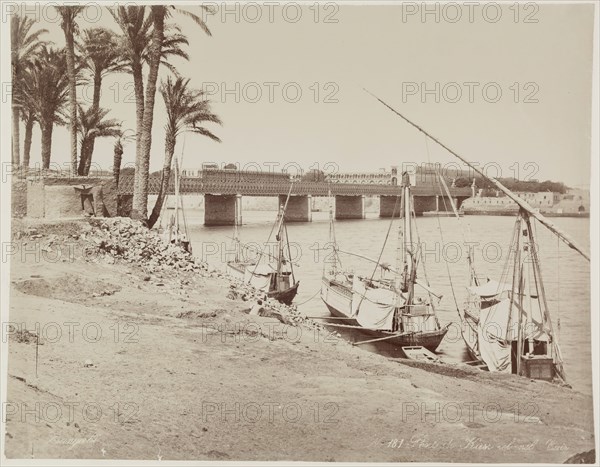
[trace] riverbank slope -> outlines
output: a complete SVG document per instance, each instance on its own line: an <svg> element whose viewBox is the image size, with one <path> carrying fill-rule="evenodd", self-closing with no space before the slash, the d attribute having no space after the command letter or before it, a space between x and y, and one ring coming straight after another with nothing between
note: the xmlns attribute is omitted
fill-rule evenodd
<svg viewBox="0 0 600 467"><path fill-rule="evenodd" d="M403 364L352 346L311 323L286 325L276 318L249 315L249 302L226 299L230 285L224 278L184 259L138 261L155 241L147 241L131 254L108 242L103 221L91 226L85 221L50 224L18 224L14 227L16 248L11 258L11 299L8 335L8 402L4 414L6 418L5 455L9 458L59 458L181 460L249 460L348 461L561 462L594 448L592 398L568 388L509 375L493 375L459 365ZM132 235L126 223L121 235Z"/></svg>

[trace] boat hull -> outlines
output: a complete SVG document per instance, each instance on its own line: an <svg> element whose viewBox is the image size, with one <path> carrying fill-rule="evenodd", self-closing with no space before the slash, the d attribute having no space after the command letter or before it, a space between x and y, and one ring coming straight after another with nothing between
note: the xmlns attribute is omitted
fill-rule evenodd
<svg viewBox="0 0 600 467"><path fill-rule="evenodd" d="M297 294L299 283L297 281L294 285L287 289L282 291L276 291L268 292L267 297L274 298L280 302L287 305L291 305L292 302Z"/></svg>
<svg viewBox="0 0 600 467"><path fill-rule="evenodd" d="M438 330L423 332L417 332L410 334L390 338L382 341L394 346L400 347L407 346L421 346L433 352L437 349L444 338L448 330L448 325ZM346 319L343 324L358 327L357 331L364 335L374 339L379 338L384 338L395 334L397 332L381 330L374 330L362 328L356 320L352 319ZM330 313L333 317L350 318L347 314L330 304L323 298L322 298Z"/></svg>

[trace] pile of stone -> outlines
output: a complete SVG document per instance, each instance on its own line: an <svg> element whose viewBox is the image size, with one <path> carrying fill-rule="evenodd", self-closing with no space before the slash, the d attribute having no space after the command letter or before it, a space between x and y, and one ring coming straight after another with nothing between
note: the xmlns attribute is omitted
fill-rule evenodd
<svg viewBox="0 0 600 467"><path fill-rule="evenodd" d="M262 316L270 316L275 317L285 324L296 326L301 325L317 329L324 329L322 325L302 315L298 309L297 305L293 304L288 306L272 298L266 297L266 294L243 282L231 280L231 283L228 298L233 299L241 299L250 303L252 306L259 301L263 310L259 313Z"/></svg>
<svg viewBox="0 0 600 467"><path fill-rule="evenodd" d="M96 260L103 257L109 263L119 260L138 265L149 274L176 271L206 271L206 265L195 258L180 246L167 242L155 231L150 230L137 221L127 218L89 218L91 229L79 237L86 242L84 254L88 260Z"/></svg>

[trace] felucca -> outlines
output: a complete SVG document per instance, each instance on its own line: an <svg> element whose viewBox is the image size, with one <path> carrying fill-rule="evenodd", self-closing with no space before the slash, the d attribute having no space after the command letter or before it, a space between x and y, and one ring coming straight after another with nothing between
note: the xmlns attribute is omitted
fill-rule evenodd
<svg viewBox="0 0 600 467"><path fill-rule="evenodd" d="M236 248L236 259L227 264L227 270L230 275L237 278L247 284L266 294L268 298L273 298L285 304L290 305L297 294L299 283L295 278L285 218L285 214L291 191L291 186L284 206L280 205L276 219L266 244L261 250L257 261L244 261L239 255L239 248ZM276 251L272 254L266 250L270 247L270 243L273 233L275 233L276 245ZM238 228L236 224L235 235L235 240L240 247L244 247L239 240Z"/></svg>
<svg viewBox="0 0 600 467"><path fill-rule="evenodd" d="M370 277L365 277L340 269L339 253L354 253L344 252L337 247L332 213L330 208L330 240L334 250L333 260L329 269L324 268L321 291L321 297L335 320L343 321L343 324L330 324L334 326L356 329L372 338L355 343L355 345L381 341L387 341L398 348L421 346L433 352L437 349L448 330L448 326L442 327L438 321L433 298L442 299L428 285L417 278L417 271L421 261L420 241L413 225L415 214L409 174L405 172L402 177L402 195L398 197L386 239L389 237L394 215L399 211L402 218L398 231L397 255L395 269L380 261L382 256L376 261L356 254L377 264ZM384 274L392 271L393 277L389 278ZM380 277L375 278L375 272L380 269Z"/></svg>

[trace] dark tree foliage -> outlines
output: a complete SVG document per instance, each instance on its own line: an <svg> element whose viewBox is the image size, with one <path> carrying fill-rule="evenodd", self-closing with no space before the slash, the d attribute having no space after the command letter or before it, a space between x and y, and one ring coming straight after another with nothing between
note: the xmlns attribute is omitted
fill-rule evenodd
<svg viewBox="0 0 600 467"><path fill-rule="evenodd" d="M555 182L548 180L542 182L530 180L530 181L519 180L512 178L501 178L497 180L512 191L519 192L554 192L564 194L570 188L561 182ZM488 180L481 177L476 177L475 182L477 189L492 190L492 191L496 190L495 185ZM471 186L472 180L465 177L458 177L455 181L455 187L462 188Z"/></svg>
<svg viewBox="0 0 600 467"><path fill-rule="evenodd" d="M320 170L316 169L312 169L302 176L302 180L305 181L318 182L322 182L326 180L326 177L324 172Z"/></svg>

